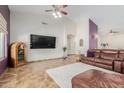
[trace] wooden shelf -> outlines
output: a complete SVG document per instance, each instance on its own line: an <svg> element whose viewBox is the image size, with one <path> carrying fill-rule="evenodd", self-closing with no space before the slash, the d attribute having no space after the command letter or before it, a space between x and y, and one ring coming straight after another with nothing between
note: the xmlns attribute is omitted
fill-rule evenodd
<svg viewBox="0 0 124 93"><path fill-rule="evenodd" d="M10 65L12 67L16 67L24 65L27 63L26 58L26 45L22 42L15 42L11 44L10 49L11 47L10 51L11 55L10 53L11 60Z"/></svg>

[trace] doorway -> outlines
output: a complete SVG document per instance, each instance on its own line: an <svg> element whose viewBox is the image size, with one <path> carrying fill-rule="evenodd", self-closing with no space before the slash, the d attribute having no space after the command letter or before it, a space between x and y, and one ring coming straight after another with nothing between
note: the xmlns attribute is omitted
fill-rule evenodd
<svg viewBox="0 0 124 93"><path fill-rule="evenodd" d="M67 36L67 54L70 55L75 54L75 36L70 34L68 35Z"/></svg>

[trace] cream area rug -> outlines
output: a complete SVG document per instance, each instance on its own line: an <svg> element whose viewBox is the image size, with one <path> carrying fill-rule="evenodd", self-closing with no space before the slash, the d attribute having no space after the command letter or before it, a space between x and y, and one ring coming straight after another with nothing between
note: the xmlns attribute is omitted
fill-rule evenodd
<svg viewBox="0 0 124 93"><path fill-rule="evenodd" d="M71 88L72 87L71 80L74 76L78 74L91 69L95 69L109 73L116 73L105 69L104 69L89 65L82 63L73 63L75 64L71 64L55 68L51 69L49 69L46 71L53 80L62 88Z"/></svg>

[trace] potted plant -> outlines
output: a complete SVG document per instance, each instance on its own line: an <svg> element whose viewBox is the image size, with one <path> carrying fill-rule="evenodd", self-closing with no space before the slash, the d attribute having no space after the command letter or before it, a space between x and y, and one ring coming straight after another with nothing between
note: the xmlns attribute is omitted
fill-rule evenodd
<svg viewBox="0 0 124 93"><path fill-rule="evenodd" d="M66 53L67 47L65 45L63 48L64 55L63 53L63 58L66 59L67 57L65 53Z"/></svg>
<svg viewBox="0 0 124 93"><path fill-rule="evenodd" d="M68 47L63 47L63 51L66 52L67 48Z"/></svg>

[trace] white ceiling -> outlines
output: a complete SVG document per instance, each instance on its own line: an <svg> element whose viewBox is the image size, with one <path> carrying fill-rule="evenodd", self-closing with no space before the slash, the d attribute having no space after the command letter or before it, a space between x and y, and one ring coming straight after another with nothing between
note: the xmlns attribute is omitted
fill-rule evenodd
<svg viewBox="0 0 124 93"><path fill-rule="evenodd" d="M122 6L114 5L116 6L112 5L106 6L107 5L101 6L102 5L97 6L93 5L69 5L67 9L68 13L69 13L67 17L71 18L71 19L76 21L80 21L81 18L86 17L91 18L97 25L98 23L98 26L102 28L107 27L110 29L124 29L124 5ZM15 12L32 13L46 15L50 15L51 17L51 13L47 13L43 11L46 9L51 9L53 8L49 5L43 5L35 6L37 5L26 6L22 5L24 6L17 5L17 6L10 5L9 7L11 12Z"/></svg>

